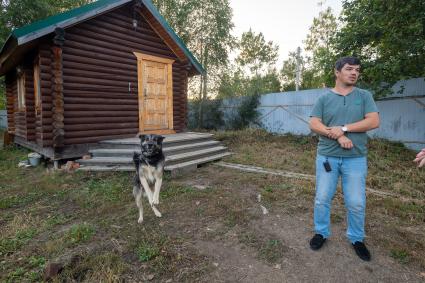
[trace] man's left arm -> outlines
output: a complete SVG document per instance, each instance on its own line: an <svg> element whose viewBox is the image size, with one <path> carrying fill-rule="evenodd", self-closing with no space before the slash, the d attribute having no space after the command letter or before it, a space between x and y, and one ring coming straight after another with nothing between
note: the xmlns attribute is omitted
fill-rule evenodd
<svg viewBox="0 0 425 283"><path fill-rule="evenodd" d="M368 92L364 94L365 96L364 104L365 108L365 113L364 119L357 122L343 125L347 127L347 132L365 132L379 127L380 122L378 109L374 101L371 93ZM344 133L341 126L337 126L329 129L328 137L336 139L343 135Z"/></svg>
<svg viewBox="0 0 425 283"><path fill-rule="evenodd" d="M366 132L368 131L379 127L380 121L378 112L372 112L366 114L364 119L360 121L353 123L344 125L347 127L347 131L350 132Z"/></svg>

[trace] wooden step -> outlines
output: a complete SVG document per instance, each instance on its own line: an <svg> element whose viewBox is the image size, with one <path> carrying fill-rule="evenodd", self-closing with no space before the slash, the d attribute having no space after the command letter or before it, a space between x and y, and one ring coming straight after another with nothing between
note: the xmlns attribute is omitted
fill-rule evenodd
<svg viewBox="0 0 425 283"><path fill-rule="evenodd" d="M212 134L204 133L196 133L191 132L187 133L168 135L164 135L165 138L163 142L163 147L164 149L170 146L174 146L179 145L195 143L208 140L212 140L213 136ZM140 150L140 138L127 138L125 139L117 139L100 141L98 145L102 148L135 148L136 150Z"/></svg>
<svg viewBox="0 0 425 283"><path fill-rule="evenodd" d="M165 166L164 171L171 171L176 170L190 166L198 165L222 159L224 157L231 155L231 153L226 152L202 158L180 163L173 165ZM77 170L84 171L130 171L130 172L135 170L135 166L121 165L83 165Z"/></svg>
<svg viewBox="0 0 425 283"><path fill-rule="evenodd" d="M170 146L163 149L164 155L167 156L178 153L183 153L196 150L217 146L220 144L218 141L210 140L208 141L204 141L196 143L192 143L180 145ZM140 145L137 150L130 148L104 148L89 150L93 157L132 157L134 152L140 152Z"/></svg>
<svg viewBox="0 0 425 283"><path fill-rule="evenodd" d="M194 159L205 157L209 155L212 155L224 152L227 148L223 146L215 146L215 147L204 149L183 153L172 155L166 156L166 165L172 164L176 164L178 162L184 162L189 160ZM132 157L95 157L91 159L80 159L76 161L82 165L106 165L104 166L113 165L133 165Z"/></svg>

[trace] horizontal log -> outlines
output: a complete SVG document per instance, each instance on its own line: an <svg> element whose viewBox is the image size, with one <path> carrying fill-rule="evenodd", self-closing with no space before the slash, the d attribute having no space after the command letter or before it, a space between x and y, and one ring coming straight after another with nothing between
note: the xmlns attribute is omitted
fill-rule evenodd
<svg viewBox="0 0 425 283"><path fill-rule="evenodd" d="M66 111L65 114L65 118L72 117L122 117L132 117L137 116L138 118L138 111Z"/></svg>
<svg viewBox="0 0 425 283"><path fill-rule="evenodd" d="M70 118L66 117L64 121L66 126L67 125L75 124L96 123L115 123L138 122L138 115L137 115L133 117L82 117Z"/></svg>
<svg viewBox="0 0 425 283"><path fill-rule="evenodd" d="M133 19L127 16L121 15L124 16L120 18L118 14L113 15L115 14L108 13L107 17L100 17L99 16L98 21L102 23L108 23L108 25L113 25L128 30L134 30L134 28L132 22ZM136 31L135 32L141 33L146 35L153 39L154 38L159 38L155 31L152 30L152 29L146 20L142 17L138 17L139 22L139 26L138 26Z"/></svg>
<svg viewBox="0 0 425 283"><path fill-rule="evenodd" d="M79 28L81 29L71 31L73 33L68 33L67 38L71 40L73 39L72 35L77 35L82 36L87 38L84 40L79 40L82 42L90 42L91 45L93 39L106 43L111 46L114 50L119 50L116 48L114 48L117 42L119 42L121 46L126 46L129 52L138 51L138 50L172 58L176 58L170 49L167 50L161 45L152 46L152 43L145 41L141 41L134 37L122 36L122 35L115 37L117 33L111 32L106 32L105 34L101 34L95 31L91 28L84 28L86 29ZM98 43L92 45L108 47L103 44ZM113 36L109 34L115 34Z"/></svg>
<svg viewBox="0 0 425 283"><path fill-rule="evenodd" d="M74 138L82 138L100 136L119 135L124 134L128 134L137 133L138 128L133 128L135 129L115 129L109 130L111 129L105 130L99 130L79 131L69 131L65 132L65 139Z"/></svg>
<svg viewBox="0 0 425 283"><path fill-rule="evenodd" d="M127 46L127 52L130 53L129 45L135 48L142 46L147 50L154 53L166 55L171 57L175 57L172 52L164 42L158 37L153 40L152 41L152 37L146 37L143 33L137 32L133 32L130 30L125 30L122 32L118 32L108 28L104 28L94 24L84 24L80 26L82 32L89 36L96 39L100 38L105 41L108 41L114 43L118 41L123 43L123 46ZM111 37L117 40L111 40ZM76 33L81 34L81 32ZM102 35L102 37L98 36Z"/></svg>
<svg viewBox="0 0 425 283"><path fill-rule="evenodd" d="M116 135L104 136L100 136L81 138L69 138L65 139L65 143L66 145L77 144L91 143L98 142L102 140L113 139L123 138L132 137L136 135L138 131L135 132L131 134Z"/></svg>
<svg viewBox="0 0 425 283"><path fill-rule="evenodd" d="M77 97L71 97L66 96L64 99L65 104L80 104L84 103L85 104L106 105L137 105L138 102L137 99L124 99L104 98L97 98Z"/></svg>
<svg viewBox="0 0 425 283"><path fill-rule="evenodd" d="M97 91L102 92L115 92L124 93L128 91L128 87L114 87L101 85L87 84L84 85L79 83L66 83L66 90L71 91L77 90L82 91L86 91L93 92Z"/></svg>
<svg viewBox="0 0 425 283"><path fill-rule="evenodd" d="M104 68L100 69L97 65L81 63L69 61L70 62L66 62L64 70L66 71L64 72L70 72L70 70L77 71L88 71L95 72L97 73L101 71L102 74L120 75L127 76L128 76L129 72L129 70L124 70L113 68ZM133 72L137 73L137 71L135 67Z"/></svg>
<svg viewBox="0 0 425 283"><path fill-rule="evenodd" d="M109 82L109 83L114 82L121 82L128 86L129 81L133 90L136 86L137 89L137 72L129 73L125 76L119 75L103 74L102 72L96 72L76 70L70 69L69 68L64 71L63 77L65 83L70 81L74 78L73 82L83 80L83 79L90 80L96 79L99 80L103 80Z"/></svg>
<svg viewBox="0 0 425 283"><path fill-rule="evenodd" d="M137 68L136 63L131 65L126 64L122 64L118 62L111 62L103 60L88 58L85 56L79 56L68 54L64 54L63 59L63 67L66 68L67 61L68 62L70 62L85 63L98 66L100 68L104 67L107 68L114 68L132 72L137 71Z"/></svg>
<svg viewBox="0 0 425 283"><path fill-rule="evenodd" d="M79 124L65 125L64 130L65 128L65 132L78 131L99 130L104 130L125 129L133 129L138 128L139 123L138 125L137 121L132 123L112 123L92 124Z"/></svg>
<svg viewBox="0 0 425 283"><path fill-rule="evenodd" d="M106 29L114 32L132 37L137 37L138 40L142 40L159 46L163 46L164 49L168 49L167 45L164 42L154 31L150 29L149 25L146 23L140 23L136 30L134 28L131 20L127 22L118 21L112 18L101 20L101 19L88 23L91 27L94 27L100 31ZM146 28L148 25L149 29Z"/></svg>
<svg viewBox="0 0 425 283"><path fill-rule="evenodd" d="M63 77L64 83L64 87L66 87L70 84L91 85L97 85L105 87L126 88L127 88L128 91L128 81L124 81L103 79L90 78L73 76L69 75L64 75Z"/></svg>
<svg viewBox="0 0 425 283"><path fill-rule="evenodd" d="M43 141L52 141L53 137L53 133L51 132L47 133L49 132L44 132L46 133L42 133L41 136Z"/></svg>
<svg viewBox="0 0 425 283"><path fill-rule="evenodd" d="M108 51L106 52L101 53L93 51L83 50L78 49L74 48L67 48L66 50L65 48L64 58L69 55L72 55L86 58L90 58L105 61L124 64L130 66L135 66L135 68L137 63L137 59L134 55L133 58L126 58L121 56L117 56Z"/></svg>
<svg viewBox="0 0 425 283"><path fill-rule="evenodd" d="M113 99L130 99L136 101L137 101L138 97L137 94L125 92L126 93L121 93L113 92L115 93L105 92L106 93L98 92L94 92L78 90L71 90L65 89L64 92L64 97L86 98Z"/></svg>
<svg viewBox="0 0 425 283"><path fill-rule="evenodd" d="M125 111L129 111L133 110L137 111L138 109L138 105L118 105L120 104L112 105L107 105L97 104L99 105L93 104L66 104L65 107L65 111L71 111L75 110L84 111L84 110L89 111L96 111L94 110L103 111L116 111L120 110Z"/></svg>

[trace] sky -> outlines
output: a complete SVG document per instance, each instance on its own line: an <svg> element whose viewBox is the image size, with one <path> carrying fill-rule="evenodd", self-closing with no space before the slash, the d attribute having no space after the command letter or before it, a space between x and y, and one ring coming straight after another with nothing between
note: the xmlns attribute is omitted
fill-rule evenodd
<svg viewBox="0 0 425 283"><path fill-rule="evenodd" d="M233 30L233 35L239 37L243 32L247 31L251 28L256 33L262 32L266 41L270 40L279 45L279 56L278 67L280 68L283 60L288 58L288 53L295 50L299 45L302 49L303 44L302 42L306 37L313 22L314 17L318 16L320 11L330 6L336 15L340 14L342 7L342 0L326 0L322 7L318 6L319 0L263 0L259 1L255 0L230 0L230 4L233 10L233 21L235 26Z"/></svg>

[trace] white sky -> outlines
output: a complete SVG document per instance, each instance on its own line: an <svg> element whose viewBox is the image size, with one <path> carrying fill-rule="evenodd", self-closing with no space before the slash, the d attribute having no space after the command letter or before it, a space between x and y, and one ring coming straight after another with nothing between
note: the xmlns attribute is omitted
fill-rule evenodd
<svg viewBox="0 0 425 283"><path fill-rule="evenodd" d="M322 8L318 4L319 0L263 0L259 1L255 0L230 0L230 4L233 10L233 21L235 26L233 30L233 35L239 37L244 32L248 31L250 27L256 33L262 32L266 41L270 40L279 45L280 50L279 52L280 58L278 62L278 68L281 68L282 61L288 57L288 52L295 51L298 46L303 47L302 41L305 40L313 21L313 18L318 16L320 11L330 6L333 10L334 14L338 16L342 8L342 0L326 0Z"/></svg>

